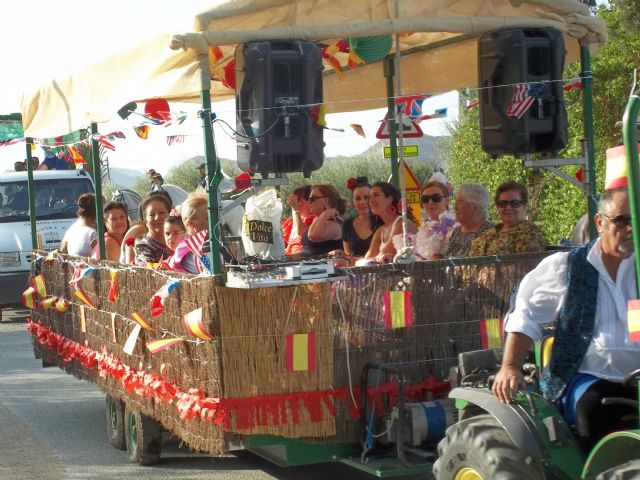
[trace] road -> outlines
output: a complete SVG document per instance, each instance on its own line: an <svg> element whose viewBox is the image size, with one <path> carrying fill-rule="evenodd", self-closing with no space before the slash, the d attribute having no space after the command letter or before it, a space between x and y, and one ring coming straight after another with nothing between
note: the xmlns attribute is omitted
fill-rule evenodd
<svg viewBox="0 0 640 480"><path fill-rule="evenodd" d="M43 369L39 360L34 358L31 343L31 336L26 330L25 316L29 311L3 310L0 325L0 423L0 479L23 480L81 480L230 479L306 479L310 480L333 479L365 480L375 478L344 465L335 463L282 469L248 452L239 452L219 458L192 453L171 441L163 450L161 463L150 467L142 467L129 461L126 453L110 447L106 439L104 412L104 396L94 384L76 379L57 368ZM407 479L421 477L403 477Z"/></svg>

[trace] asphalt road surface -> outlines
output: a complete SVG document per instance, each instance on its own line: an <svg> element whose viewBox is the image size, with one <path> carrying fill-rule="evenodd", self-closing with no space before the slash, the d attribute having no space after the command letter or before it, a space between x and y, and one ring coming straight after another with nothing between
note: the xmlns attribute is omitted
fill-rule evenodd
<svg viewBox="0 0 640 480"><path fill-rule="evenodd" d="M40 360L34 359L30 335L26 330L25 316L30 312L22 310L3 310L0 325L0 480L53 480L194 479L246 479L365 480L373 477L344 465L336 463L282 469L249 452L239 452L219 458L193 453L171 441L164 445L161 463L148 467L142 467L129 461L126 453L112 448L107 442L105 428L105 397L94 384L76 379L57 368L42 369ZM408 477L404 479L425 477Z"/></svg>

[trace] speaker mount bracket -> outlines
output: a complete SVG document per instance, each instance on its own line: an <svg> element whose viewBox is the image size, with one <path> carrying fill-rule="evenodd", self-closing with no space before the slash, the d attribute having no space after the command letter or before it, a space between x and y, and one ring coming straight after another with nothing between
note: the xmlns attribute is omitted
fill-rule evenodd
<svg viewBox="0 0 640 480"><path fill-rule="evenodd" d="M587 193L587 183L581 181L569 175L558 168L562 166L575 165L586 167L587 163L586 157L568 158L556 158L532 159L529 154L525 154L523 161L523 166L530 168L543 168L565 180Z"/></svg>

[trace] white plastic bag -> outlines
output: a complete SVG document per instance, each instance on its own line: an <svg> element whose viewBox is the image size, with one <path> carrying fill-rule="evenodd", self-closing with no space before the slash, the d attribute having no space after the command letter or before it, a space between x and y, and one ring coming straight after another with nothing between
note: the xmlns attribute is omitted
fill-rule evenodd
<svg viewBox="0 0 640 480"><path fill-rule="evenodd" d="M280 260L284 255L285 246L280 225L283 207L281 201L277 196L275 189L271 188L265 188L256 195L248 199L245 206L245 213L242 223L242 239L245 251L248 256L254 256L264 259Z"/></svg>

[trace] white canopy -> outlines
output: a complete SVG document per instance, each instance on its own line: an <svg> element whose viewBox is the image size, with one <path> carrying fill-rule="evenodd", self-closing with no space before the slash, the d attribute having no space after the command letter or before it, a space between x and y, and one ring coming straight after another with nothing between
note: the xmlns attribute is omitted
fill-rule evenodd
<svg viewBox="0 0 640 480"><path fill-rule="evenodd" d="M465 87L474 87L477 82L477 36L485 32L505 28L555 27L565 34L568 62L579 58L580 43L596 52L607 39L606 27L602 21L592 15L586 5L576 0L348 0L216 0L209 11L195 16L195 33L155 35L112 58L106 58L81 71L51 81L37 89L22 95L21 106L25 135L38 138L61 135L85 127L91 122L107 122L125 103L159 97L175 101L197 101L203 89L210 89L213 101L232 97L234 92L222 85L222 67L233 54L236 45L245 41L265 39L306 39L329 44L343 38L410 33L401 37L401 73L403 94L438 93ZM386 91L381 61L345 70L343 76L336 75L328 61L325 65L324 98L328 111L352 111L386 106ZM219 46L224 56L210 70L208 54L211 46ZM337 53L341 64L346 64L346 54Z"/></svg>

